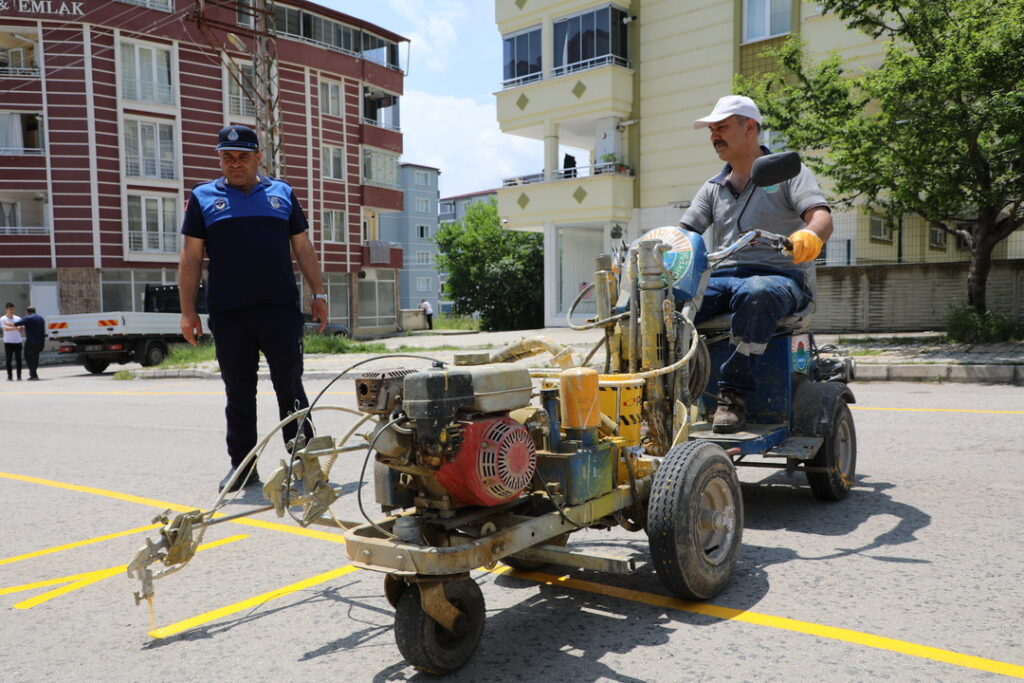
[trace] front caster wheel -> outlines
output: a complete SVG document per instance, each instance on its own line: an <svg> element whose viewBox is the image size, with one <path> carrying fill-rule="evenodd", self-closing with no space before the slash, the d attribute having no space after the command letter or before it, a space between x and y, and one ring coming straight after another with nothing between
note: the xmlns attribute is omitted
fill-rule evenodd
<svg viewBox="0 0 1024 683"><path fill-rule="evenodd" d="M649 504L647 529L652 559L657 573L666 587L683 598L706 601L721 591L729 580L739 556L743 526L743 504L738 478L729 457L721 447L711 442L694 441L671 447L654 476Z"/></svg>
<svg viewBox="0 0 1024 683"><path fill-rule="evenodd" d="M444 585L445 598L465 616L458 623L457 633L452 633L431 618L422 608L419 586L413 583L406 586L397 601L395 631L397 645L404 658L417 669L431 674L440 675L452 673L466 664L475 652L481 638L485 619L485 608L483 596L479 587L472 579L463 578L447 581Z"/></svg>
<svg viewBox="0 0 1024 683"><path fill-rule="evenodd" d="M823 468L824 472L806 472L807 479L814 494L818 499L828 501L838 501L844 499L852 488L855 479L857 447L855 430L851 412L845 400L840 399L836 407L830 429L821 448L814 458L808 462L809 466Z"/></svg>

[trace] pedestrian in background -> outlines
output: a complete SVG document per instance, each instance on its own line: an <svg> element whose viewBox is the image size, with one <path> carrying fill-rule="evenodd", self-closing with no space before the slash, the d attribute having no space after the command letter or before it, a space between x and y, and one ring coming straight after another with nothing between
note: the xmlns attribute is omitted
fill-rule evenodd
<svg viewBox="0 0 1024 683"><path fill-rule="evenodd" d="M40 354L45 344L45 319L36 313L36 309L30 306L26 308L26 314L17 325L23 332L25 337L24 348L24 354L29 373L29 380L39 381L37 372Z"/></svg>
<svg viewBox="0 0 1024 683"><path fill-rule="evenodd" d="M181 231L184 237L179 266L181 330L186 340L194 345L203 332L195 304L204 255L208 258L207 306L226 395L227 448L232 468L219 486L221 491L257 441L257 410L256 399L260 351L267 360L281 418L309 405L301 380L303 369L303 320L292 264L293 253L306 283L313 290L311 311L322 332L329 314L318 260L308 236L306 218L291 187L285 181L258 175L261 156L257 134L245 126L233 125L222 128L216 148L223 177L193 187ZM254 466L239 474L230 490L262 483ZM286 443L297 435L297 422L291 422L282 431ZM308 420L303 431L308 439L313 433Z"/></svg>
<svg viewBox="0 0 1024 683"><path fill-rule="evenodd" d="M17 366L17 379L22 381L22 334L16 327L21 321L20 317L14 314L14 304L9 302L5 306L5 314L0 320L2 324L5 355L5 361L8 381L13 381L12 368L12 360L16 360Z"/></svg>
<svg viewBox="0 0 1024 683"><path fill-rule="evenodd" d="M432 323L433 311L431 304L426 300L422 300L420 306L424 313L426 318L427 324L428 329L433 329Z"/></svg>

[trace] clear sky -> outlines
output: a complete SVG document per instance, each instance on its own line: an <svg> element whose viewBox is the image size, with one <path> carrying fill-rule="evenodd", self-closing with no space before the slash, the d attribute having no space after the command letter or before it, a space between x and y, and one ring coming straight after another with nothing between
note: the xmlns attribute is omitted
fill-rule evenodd
<svg viewBox="0 0 1024 683"><path fill-rule="evenodd" d="M494 0L314 0L325 6L368 21L406 37L411 41L402 45L401 64L407 71L400 113L404 144L403 161L441 168L440 189L442 197L496 188L504 177L540 172L543 167L543 146L541 142L502 134L497 124L494 92L500 89L502 73L502 40L494 23Z"/></svg>

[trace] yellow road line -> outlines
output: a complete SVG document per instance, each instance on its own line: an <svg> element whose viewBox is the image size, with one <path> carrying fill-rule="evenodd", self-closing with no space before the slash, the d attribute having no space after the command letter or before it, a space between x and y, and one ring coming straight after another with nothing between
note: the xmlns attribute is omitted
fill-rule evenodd
<svg viewBox="0 0 1024 683"><path fill-rule="evenodd" d="M968 668L1024 678L1024 666L954 652L862 632L703 603L690 602L676 598L615 587L582 580L539 573L514 571L512 575L550 585L561 585L574 589L614 597L633 602L694 613L724 620L735 621L784 630L880 649ZM295 590L299 590L354 571L356 567L349 565L285 587L149 632L154 638L164 638L220 617L240 611ZM31 477L0 472L0 477L93 494L165 509L169 508L186 511L192 508L110 491ZM233 522L336 542L344 542L340 535L248 519L233 520ZM497 575L511 570L506 565L491 571Z"/></svg>
<svg viewBox="0 0 1024 683"><path fill-rule="evenodd" d="M194 506L188 506L92 487L83 486L23 475L0 472L0 478L3 478L105 497L147 506L164 510L168 509L178 512L186 512L198 509ZM337 543L344 543L343 537L339 534L309 529L249 518L242 518L229 522L257 528L266 529ZM225 516L217 513L216 517Z"/></svg>
<svg viewBox="0 0 1024 683"><path fill-rule="evenodd" d="M991 410L969 409L929 408L900 408L851 405L850 409L857 410L890 411L905 412L947 413L969 413L992 414L1024 414L1024 410Z"/></svg>
<svg viewBox="0 0 1024 683"><path fill-rule="evenodd" d="M814 623L670 597L576 579L566 576L556 576L542 573L513 570L505 565L493 569L492 573L506 573L548 585L556 585L658 607L678 610L729 621L734 621L810 635L898 653L974 669L1020 678L1024 678L1024 666L969 655L843 628L832 627Z"/></svg>
<svg viewBox="0 0 1024 683"><path fill-rule="evenodd" d="M134 534L143 531L155 529L161 527L161 524L152 524L150 525L136 528L103 536L37 551L32 552L0 560L0 565L4 565L53 553L80 547L91 544L111 539Z"/></svg>
<svg viewBox="0 0 1024 683"><path fill-rule="evenodd" d="M355 571L358 567L347 565L280 588L250 598L209 612L150 631L149 635L155 638L166 638L217 619L248 609L259 606L265 603L293 592L308 588Z"/></svg>
<svg viewBox="0 0 1024 683"><path fill-rule="evenodd" d="M81 573L53 579L0 589L0 595L10 594L60 584L67 584L58 588L42 593L27 600L14 604L15 609L29 609L52 599L87 586L107 578L124 573L127 569L127 564L104 569ZM248 538L247 534L242 534L229 537L201 545L197 548L197 552L202 550L216 548L230 543Z"/></svg>

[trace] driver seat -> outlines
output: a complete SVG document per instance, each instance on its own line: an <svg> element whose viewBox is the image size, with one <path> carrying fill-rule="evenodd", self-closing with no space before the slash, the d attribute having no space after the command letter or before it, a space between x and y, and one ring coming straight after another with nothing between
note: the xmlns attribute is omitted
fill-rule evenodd
<svg viewBox="0 0 1024 683"><path fill-rule="evenodd" d="M794 314L781 318L778 323L775 334L801 334L809 332L815 308L813 299L807 306ZM697 330L707 336L713 336L729 333L733 312L727 312L714 317L697 325Z"/></svg>

